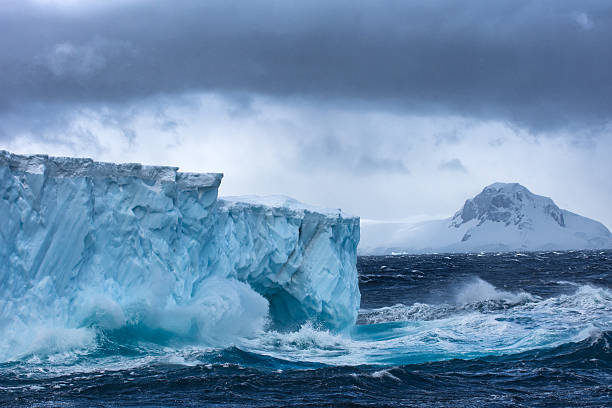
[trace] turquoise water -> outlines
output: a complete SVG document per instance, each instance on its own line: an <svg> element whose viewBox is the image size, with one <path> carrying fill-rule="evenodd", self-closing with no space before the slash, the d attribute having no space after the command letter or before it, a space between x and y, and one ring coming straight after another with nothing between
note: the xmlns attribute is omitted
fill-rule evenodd
<svg viewBox="0 0 612 408"><path fill-rule="evenodd" d="M187 342L163 331L148 331L137 325L103 331L90 326L91 336L81 342L67 341L70 346L62 347L62 337L49 332L36 341L49 342L49 347L37 347L33 352L0 364L0 404L8 406L276 406L280 405L421 406L607 406L612 405L612 251L365 257L358 260L362 301L358 324L345 333L332 333L309 323L294 332L264 330L248 338L237 338L229 344L212 347Z"/></svg>

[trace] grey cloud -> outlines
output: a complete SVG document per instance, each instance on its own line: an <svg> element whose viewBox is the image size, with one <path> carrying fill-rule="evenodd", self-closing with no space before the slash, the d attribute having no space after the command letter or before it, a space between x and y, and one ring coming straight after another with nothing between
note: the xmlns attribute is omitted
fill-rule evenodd
<svg viewBox="0 0 612 408"><path fill-rule="evenodd" d="M401 173L408 174L409 171L404 162L401 160L389 158L372 157L364 155L359 159L353 169L357 169L361 172L370 173L386 172L393 173Z"/></svg>
<svg viewBox="0 0 612 408"><path fill-rule="evenodd" d="M176 131L180 126L178 122L174 120L166 120L161 123L159 127L164 131L169 132L176 132Z"/></svg>
<svg viewBox="0 0 612 408"><path fill-rule="evenodd" d="M96 36L93 40L82 45L76 45L70 42L65 42L59 43L53 46L46 56L46 62L49 69L56 77L71 77L76 80L87 79L99 74L106 68L109 60L129 58L133 56L129 44L121 41L109 41Z"/></svg>
<svg viewBox="0 0 612 408"><path fill-rule="evenodd" d="M494 147L499 147L503 146L506 142L505 138L501 137L497 137L497 138L492 139L488 142L489 146Z"/></svg>
<svg viewBox="0 0 612 408"><path fill-rule="evenodd" d="M467 170L459 158L454 158L447 161L442 161L438 167L440 170L456 172L465 173L467 173Z"/></svg>
<svg viewBox="0 0 612 408"><path fill-rule="evenodd" d="M331 170L360 175L367 175L387 173L410 174L409 169L401 158L402 152L388 152L388 142L394 137L383 138L379 141L372 141L370 132L364 129L358 130L352 127L351 124L339 125L332 123L325 119L321 119L318 123L313 123L310 133L307 137L296 137L295 144L295 156L290 159L292 163L307 171L314 171L323 169L326 171ZM329 128L339 128L337 134Z"/></svg>
<svg viewBox="0 0 612 408"><path fill-rule="evenodd" d="M440 132L433 135L436 145L451 144L455 144L461 141L461 137L456 129L449 130L451 131Z"/></svg>
<svg viewBox="0 0 612 408"><path fill-rule="evenodd" d="M586 30L590 30L594 27L594 23L592 19L588 14L583 12L580 12L575 14L575 20L577 24L581 27Z"/></svg>
<svg viewBox="0 0 612 408"><path fill-rule="evenodd" d="M612 120L612 3L603 0L539 1L516 0L403 2L388 0L373 2L333 1L287 2L265 1L167 1L135 2L88 10L86 6L72 12L8 0L0 12L0 26L4 27L0 42L0 111L17 110L30 103L57 104L118 103L159 95L198 91L297 98L316 103L349 104L426 114L448 114L507 121L536 130L598 126Z"/></svg>
<svg viewBox="0 0 612 408"><path fill-rule="evenodd" d="M49 68L56 76L60 76L73 74L77 76L90 76L104 67L107 62L104 57L95 53L91 47L76 47L70 43L63 43L55 46L53 50L48 57Z"/></svg>

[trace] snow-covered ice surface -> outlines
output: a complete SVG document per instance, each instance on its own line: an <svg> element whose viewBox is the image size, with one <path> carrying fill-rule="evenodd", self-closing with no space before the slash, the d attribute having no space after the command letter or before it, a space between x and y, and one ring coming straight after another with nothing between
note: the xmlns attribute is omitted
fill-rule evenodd
<svg viewBox="0 0 612 408"><path fill-rule="evenodd" d="M348 328L355 322L360 301L356 267L356 249L359 239L359 218L344 215L340 210L320 210L283 197L261 198L254 197L218 199L216 194L223 175L183 173L172 167L101 163L89 159L57 158L44 155L20 156L0 150L0 362L46 349L53 351L91 345L99 334L98 330L122 330L132 336L210 345L227 344L238 338L253 336L268 326L277 329L292 329L308 321L336 331Z"/></svg>
<svg viewBox="0 0 612 408"><path fill-rule="evenodd" d="M525 251L587 249L605 249L612 248L612 233L602 224L593 220L559 208L552 199L531 193L528 189L517 183L493 183L473 198L466 201L462 209L449 219L425 221L418 223L362 222L361 241L359 251L364 254L418 253Z"/></svg>

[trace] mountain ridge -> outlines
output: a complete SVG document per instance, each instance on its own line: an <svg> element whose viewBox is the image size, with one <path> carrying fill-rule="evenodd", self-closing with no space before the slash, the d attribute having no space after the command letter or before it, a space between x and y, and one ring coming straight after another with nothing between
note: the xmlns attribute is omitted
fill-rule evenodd
<svg viewBox="0 0 612 408"><path fill-rule="evenodd" d="M487 186L477 195L465 201L464 205L451 218L413 223L362 223L362 241L360 245L360 254L368 254L452 252L513 251L590 249L612 248L612 235L606 227L599 222L558 207L551 198L538 195L518 183L494 183Z"/></svg>

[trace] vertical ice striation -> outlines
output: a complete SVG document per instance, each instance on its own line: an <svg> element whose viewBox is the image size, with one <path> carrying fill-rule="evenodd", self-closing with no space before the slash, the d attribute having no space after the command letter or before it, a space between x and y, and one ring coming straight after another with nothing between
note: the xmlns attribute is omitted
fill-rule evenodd
<svg viewBox="0 0 612 408"><path fill-rule="evenodd" d="M315 321L330 329L341 330L354 323L360 300L355 263L359 231L359 219L345 216L339 211L317 210L286 198L244 198L218 199L216 194L223 174L179 173L175 167L101 163L89 159L57 158L42 155L22 156L0 151L0 339L0 360L33 351L38 343L47 343L56 331L85 341L94 329L128 330L151 339L171 338L208 343L226 342L237 336L249 336L260 330L268 318L276 328L291 329L306 321ZM29 333L37 338L25 341L20 334Z"/></svg>
<svg viewBox="0 0 612 408"><path fill-rule="evenodd" d="M285 196L268 197L229 197L218 201L217 214L222 237L212 243L222 243L217 250L224 254L219 258L229 263L222 268L233 271L238 279L247 282L270 301L270 311L275 323L281 327L295 328L296 324L313 319L325 326L337 329L347 327L354 324L360 301L356 267L356 249L359 239L359 218L344 217L340 210L326 210L309 207Z"/></svg>

